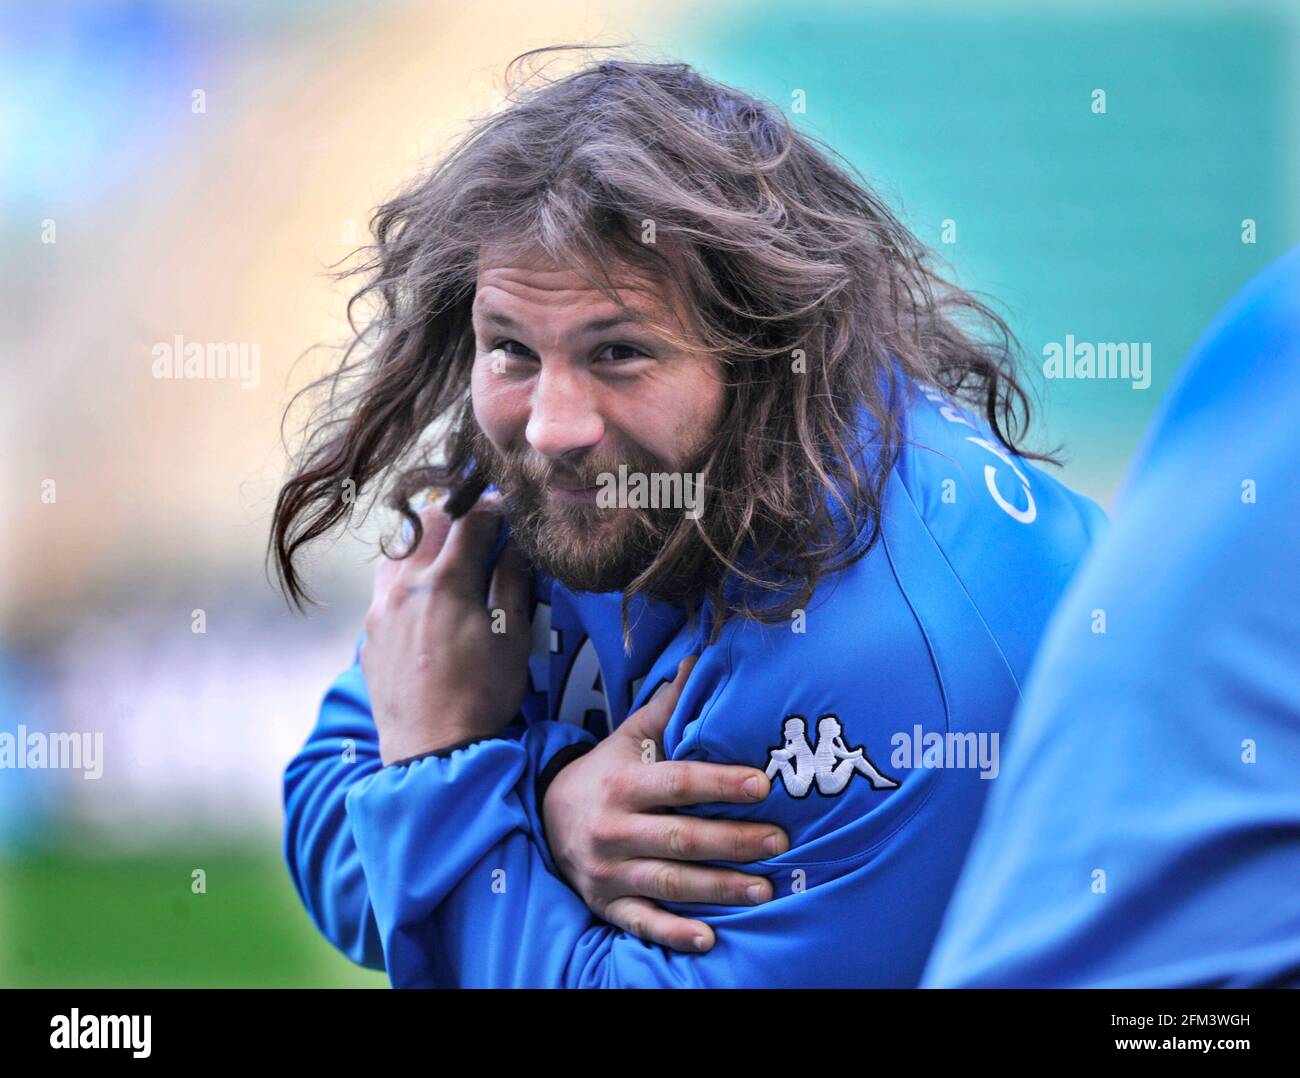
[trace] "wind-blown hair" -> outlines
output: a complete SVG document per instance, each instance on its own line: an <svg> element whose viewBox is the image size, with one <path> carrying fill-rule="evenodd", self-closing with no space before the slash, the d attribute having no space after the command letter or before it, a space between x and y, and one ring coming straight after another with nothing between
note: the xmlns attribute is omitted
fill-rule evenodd
<svg viewBox="0 0 1300 1078"><path fill-rule="evenodd" d="M1030 420L1030 402L1016 375L1013 337L1001 317L933 270L929 253L833 149L792 127L779 109L676 63L598 62L556 79L535 70L517 85L512 76L537 50L511 61L505 108L478 121L428 175L375 211L368 257L349 273L365 278L347 307L355 336L336 371L301 391L328 388L328 398L310 419L296 469L278 494L269 547L282 589L299 608L309 600L294 558L301 548L354 516L358 495L388 484L388 503L422 534L410 497L423 488L447 485L470 468L475 429L468 391L475 348L471 317L480 247L539 251L582 274L616 304L611 267L628 266L691 300L681 305L683 344L717 356L726 379L725 404L704 469L707 511L697 520L682 516L652 564L627 587L623 606L638 591L698 609L707 599L715 635L732 615L779 621L807 604L820 579L859 559L878 538L884 486L900 447L899 391L908 381L933 386L982 413L1003 445L1030 458L1051 459L1019 447Z"/></svg>

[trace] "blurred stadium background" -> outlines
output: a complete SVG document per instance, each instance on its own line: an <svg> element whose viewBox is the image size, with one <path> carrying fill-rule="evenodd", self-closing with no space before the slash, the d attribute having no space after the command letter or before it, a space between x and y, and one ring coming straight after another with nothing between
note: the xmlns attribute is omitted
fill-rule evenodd
<svg viewBox="0 0 1300 1078"><path fill-rule="evenodd" d="M344 294L323 271L364 237L369 210L429 159L466 116L494 106L506 61L525 49L566 42L639 44L646 58L681 59L791 109L799 90L807 106L794 120L846 153L967 285L999 299L1033 369L1047 341L1151 341L1153 385L1143 392L1121 382L1039 381L1044 409L1040 443L1066 446L1065 479L1109 505L1146 422L1201 328L1241 284L1300 238L1300 59L1294 3L868 3L502 2L107 2L6 4L0 11L0 408L4 415L0 475L17 511L0 538L0 729L103 732L104 776L89 782L73 771L0 770L0 985L385 985L384 975L355 969L321 940L301 909L280 857L280 772L311 727L322 690L349 661L368 597L370 549L362 535L320 553L315 580L326 606L305 620L288 615L262 571L268 517L284 465L278 421L290 393L331 358L308 348L341 339ZM259 384L153 379L151 347L179 334L190 340L258 343ZM1091 93L1106 90L1107 114L1093 114ZM191 893L193 870L206 872L206 894ZM956 243L941 243L944 220L956 222ZM1244 220L1256 221L1256 243L1242 243Z"/></svg>

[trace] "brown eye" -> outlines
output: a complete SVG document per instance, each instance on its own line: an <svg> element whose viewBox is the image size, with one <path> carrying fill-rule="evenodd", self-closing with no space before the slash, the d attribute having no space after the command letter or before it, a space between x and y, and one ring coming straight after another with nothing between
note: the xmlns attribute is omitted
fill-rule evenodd
<svg viewBox="0 0 1300 1078"><path fill-rule="evenodd" d="M639 348L633 345L624 343L608 344L598 353L597 358L606 358L611 362L620 362L645 357L647 354ZM613 355L605 356L609 352L621 353Z"/></svg>
<svg viewBox="0 0 1300 1078"><path fill-rule="evenodd" d="M519 342L511 339L495 343L489 351L495 351L500 350L504 352L508 355L515 355L530 356L531 352ZM514 351L511 346L517 347L520 351Z"/></svg>

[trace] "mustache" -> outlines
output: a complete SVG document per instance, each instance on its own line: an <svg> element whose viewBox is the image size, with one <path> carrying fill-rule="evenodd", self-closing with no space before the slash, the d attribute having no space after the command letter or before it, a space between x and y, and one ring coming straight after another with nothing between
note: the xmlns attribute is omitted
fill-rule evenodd
<svg viewBox="0 0 1300 1078"><path fill-rule="evenodd" d="M520 457L508 463L513 473L538 488L544 489L553 485L558 485L572 489L597 487L602 475L617 475L620 464L632 471L649 471L662 470L626 456L601 460L587 460L577 463L567 463L551 461L539 461L522 453Z"/></svg>
<svg viewBox="0 0 1300 1078"><path fill-rule="evenodd" d="M642 450L630 450L614 455L589 456L573 461L552 460L538 457L525 448L510 449L502 453L480 432L475 438L475 458L497 486L522 484L534 490L543 490L556 483L573 489L596 487L602 474L617 474L620 465L625 465L629 471L660 472L669 470L666 464L653 455Z"/></svg>

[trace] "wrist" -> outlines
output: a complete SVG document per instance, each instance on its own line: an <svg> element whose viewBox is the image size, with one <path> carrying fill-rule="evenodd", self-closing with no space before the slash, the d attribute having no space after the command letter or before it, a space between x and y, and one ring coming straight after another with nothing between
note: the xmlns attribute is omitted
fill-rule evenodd
<svg viewBox="0 0 1300 1078"><path fill-rule="evenodd" d="M381 761L384 766L400 766L428 757L445 757L460 749L495 736L481 731L472 732L461 729L456 729L418 739L408 739L398 742L384 742L381 738L380 753Z"/></svg>
<svg viewBox="0 0 1300 1078"><path fill-rule="evenodd" d="M545 803L546 796L555 780L567 766L591 750L595 746L587 742L577 742L562 747L554 753L539 773L535 783L535 796L538 816L542 823L543 837L550 847L550 842L546 832Z"/></svg>

